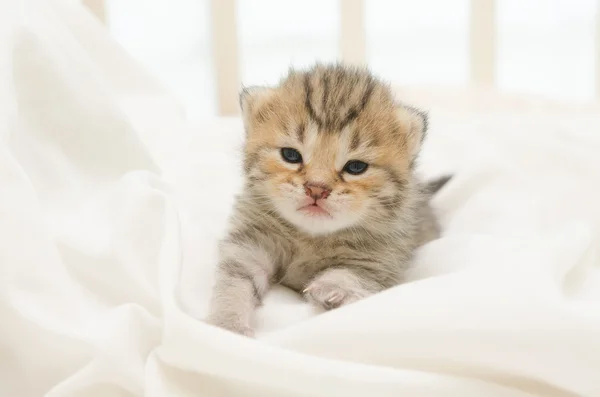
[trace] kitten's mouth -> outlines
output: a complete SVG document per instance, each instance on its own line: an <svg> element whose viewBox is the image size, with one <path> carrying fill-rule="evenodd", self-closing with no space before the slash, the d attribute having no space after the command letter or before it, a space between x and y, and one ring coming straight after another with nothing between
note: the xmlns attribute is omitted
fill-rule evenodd
<svg viewBox="0 0 600 397"><path fill-rule="evenodd" d="M324 216L331 217L330 213L324 209L315 202L315 203L310 204L302 207L297 210L303 212L312 216Z"/></svg>

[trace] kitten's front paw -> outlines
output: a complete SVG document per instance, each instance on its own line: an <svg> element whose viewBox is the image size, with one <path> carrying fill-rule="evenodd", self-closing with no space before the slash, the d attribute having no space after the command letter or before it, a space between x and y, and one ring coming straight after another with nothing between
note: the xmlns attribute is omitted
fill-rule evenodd
<svg viewBox="0 0 600 397"><path fill-rule="evenodd" d="M213 316L209 316L205 321L206 323L238 334L253 338L254 336L254 332L252 328L246 324L242 324L241 322L233 320L229 318L225 317Z"/></svg>
<svg viewBox="0 0 600 397"><path fill-rule="evenodd" d="M354 293L334 284L317 280L315 280L308 285L303 291L304 295L308 301L317 305L327 310L333 309L358 300L358 298Z"/></svg>

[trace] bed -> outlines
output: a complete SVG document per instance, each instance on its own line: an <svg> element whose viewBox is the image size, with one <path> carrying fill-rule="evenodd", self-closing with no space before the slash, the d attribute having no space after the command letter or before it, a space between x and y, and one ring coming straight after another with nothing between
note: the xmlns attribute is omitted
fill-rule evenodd
<svg viewBox="0 0 600 397"><path fill-rule="evenodd" d="M424 176L453 172L455 177L433 202L443 222L444 235L420 249L407 283L342 309L321 314L289 290L275 288L257 314L257 340L234 335L203 323L215 265L215 243L222 234L234 195L240 186L239 161L242 127L235 115L196 123L187 122L178 103L122 51L84 9L72 2L27 0L14 7L1 6L0 109L0 390L1 396L246 396L477 396L600 396L600 190L600 105L572 105L531 97L504 95L489 88L461 90L396 87L399 96L430 111L431 129L420 164Z"/></svg>

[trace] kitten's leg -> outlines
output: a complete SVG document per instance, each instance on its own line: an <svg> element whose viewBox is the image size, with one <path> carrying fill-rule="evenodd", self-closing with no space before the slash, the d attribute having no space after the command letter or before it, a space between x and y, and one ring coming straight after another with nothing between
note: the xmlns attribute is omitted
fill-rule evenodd
<svg viewBox="0 0 600 397"><path fill-rule="evenodd" d="M272 267L272 263L265 252L257 248L239 247L228 247L224 250L225 254L219 264L216 283L211 301L209 314L206 321L211 324L247 336L253 336L252 320L255 309L261 302L269 287L269 281Z"/></svg>
<svg viewBox="0 0 600 397"><path fill-rule="evenodd" d="M368 296L383 289L382 287L366 269L359 269L344 267L332 267L324 270L311 280L303 292L307 300L327 310L351 303Z"/></svg>

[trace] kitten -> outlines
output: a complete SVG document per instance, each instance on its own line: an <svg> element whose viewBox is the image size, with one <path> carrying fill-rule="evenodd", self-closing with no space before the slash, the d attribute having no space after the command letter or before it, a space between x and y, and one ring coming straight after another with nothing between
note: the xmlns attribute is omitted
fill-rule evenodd
<svg viewBox="0 0 600 397"><path fill-rule="evenodd" d="M427 126L426 114L414 108L395 103L390 88L365 70L338 65L328 66L319 64L307 71L292 71L275 87L257 87L243 90L240 99L246 135L244 154L245 186L235 205L228 235L221 243L217 278L207 322L241 334L252 335L251 318L271 284L279 283L303 294L307 300L325 309L332 309L368 296L400 283L415 248L438 236L439 228L428 202L431 195L445 184L447 177L423 186L415 177L414 166Z"/></svg>

